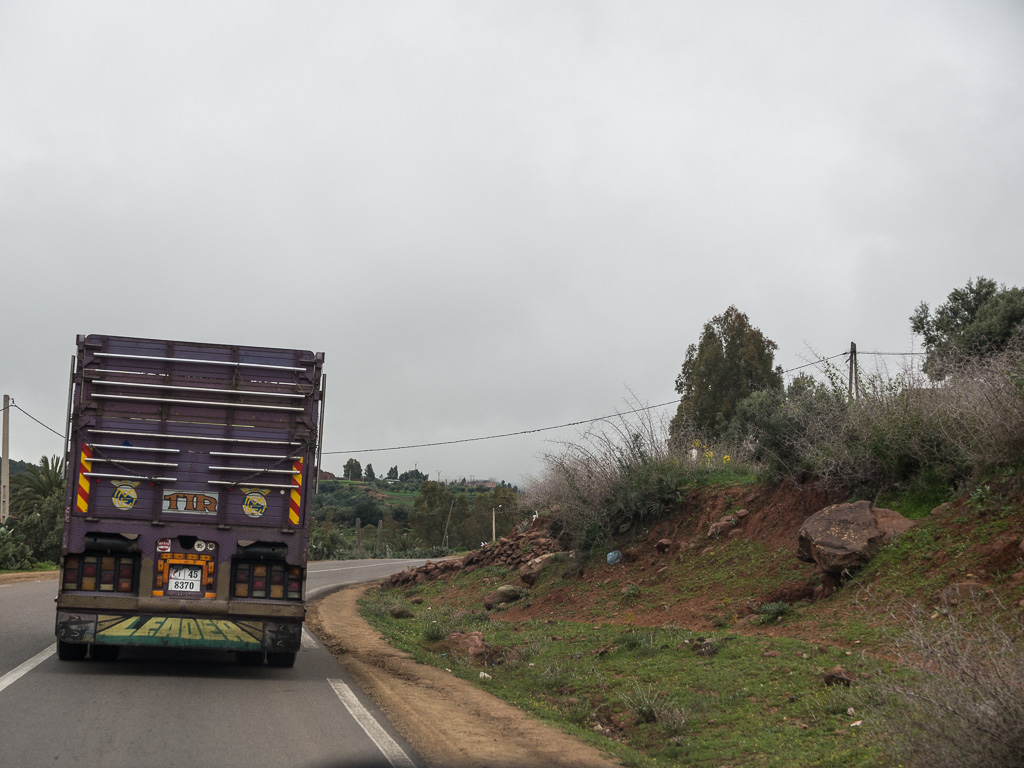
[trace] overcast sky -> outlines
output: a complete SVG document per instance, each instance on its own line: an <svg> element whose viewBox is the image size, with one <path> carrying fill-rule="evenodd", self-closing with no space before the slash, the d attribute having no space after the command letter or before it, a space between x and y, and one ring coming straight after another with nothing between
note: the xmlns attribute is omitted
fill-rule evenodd
<svg viewBox="0 0 1024 768"><path fill-rule="evenodd" d="M861 353L921 351L907 319L922 299L934 306L973 276L1024 286L1024 4L1017 0L740 2L531 2L66 2L0 0L0 389L31 415L63 434L68 372L77 334L97 333L323 350L329 387L323 468L339 473L350 455L382 474L393 465L451 479L494 477L521 484L574 428L435 448L360 453L356 450L475 438L583 420L628 408L629 392L650 405L675 400L674 379L704 323L734 304L779 347L776 359L786 370L857 345ZM11 415L11 457L31 461L62 451L62 440L15 410Z"/></svg>

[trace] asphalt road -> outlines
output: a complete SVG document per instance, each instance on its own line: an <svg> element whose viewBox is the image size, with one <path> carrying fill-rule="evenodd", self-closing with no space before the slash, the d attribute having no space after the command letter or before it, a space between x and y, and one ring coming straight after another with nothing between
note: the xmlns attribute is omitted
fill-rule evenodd
<svg viewBox="0 0 1024 768"><path fill-rule="evenodd" d="M304 631L302 648L292 669L238 666L230 653L125 647L118 662L58 661L55 652L54 625L56 580L0 585L0 767L73 766L113 768L173 766L182 768L276 766L284 768L408 768L424 765L310 632ZM306 592L311 597L334 586L377 579L423 561L367 560L310 563Z"/></svg>

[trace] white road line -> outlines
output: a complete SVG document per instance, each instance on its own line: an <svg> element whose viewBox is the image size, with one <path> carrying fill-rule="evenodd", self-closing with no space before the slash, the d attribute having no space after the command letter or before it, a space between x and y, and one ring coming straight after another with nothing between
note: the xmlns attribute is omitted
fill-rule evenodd
<svg viewBox="0 0 1024 768"><path fill-rule="evenodd" d="M309 650L315 650L318 646L316 638L309 631L305 626L302 630L301 643L302 648Z"/></svg>
<svg viewBox="0 0 1024 768"><path fill-rule="evenodd" d="M363 706L352 691L342 680L334 679L328 679L329 683L342 703L389 762L393 768L415 768L415 764L409 756L390 736L371 714Z"/></svg>
<svg viewBox="0 0 1024 768"><path fill-rule="evenodd" d="M1 692L55 653L56 649L56 642L6 674L0 678L0 692Z"/></svg>

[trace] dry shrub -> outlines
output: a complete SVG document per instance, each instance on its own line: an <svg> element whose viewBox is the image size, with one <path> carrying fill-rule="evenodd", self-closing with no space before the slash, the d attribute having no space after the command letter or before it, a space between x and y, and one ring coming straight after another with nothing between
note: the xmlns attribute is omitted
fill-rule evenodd
<svg viewBox="0 0 1024 768"><path fill-rule="evenodd" d="M1024 455L1024 334L1019 334L1003 352L986 358L961 362L947 378L941 389L947 415L947 439L968 457L969 461L978 466L1004 466L1018 463Z"/></svg>
<svg viewBox="0 0 1024 768"><path fill-rule="evenodd" d="M549 510L555 531L568 546L587 551L595 551L607 544L612 536L629 530L633 525L658 518L681 499L679 488L693 478L719 472L733 472L744 469L741 462L732 462L719 447L700 444L700 450L688 447L679 450L677 441L670 442L668 420L634 398L629 404L633 407L615 417L597 422L572 442L560 443L560 452L543 455L545 468L538 478L531 478L527 485L527 503L535 509Z"/></svg>
<svg viewBox="0 0 1024 768"><path fill-rule="evenodd" d="M1024 765L1024 651L1024 622L1001 606L975 602L949 613L927 612L912 606L901 616L892 616L899 622L899 634L893 638L898 662L903 670L872 677L868 685L874 700L887 702L875 712L879 726L884 729L896 754L908 765L932 768L1001 768Z"/></svg>
<svg viewBox="0 0 1024 768"><path fill-rule="evenodd" d="M650 411L641 407L607 420L596 422L574 442L561 443L561 452L544 454L545 469L539 478L531 479L527 492L528 503L535 507L550 509L555 527L571 545L585 549L602 544L607 537L612 512L609 506L624 477L631 471L653 461L662 461L667 458L666 425Z"/></svg>
<svg viewBox="0 0 1024 768"><path fill-rule="evenodd" d="M1024 456L1024 337L1020 336L1002 352L987 357L948 361L942 369L948 374L943 382L930 382L919 369L907 367L892 374L886 368L859 380L859 397L850 399L845 382L835 368L823 368L825 383L817 382L785 395L760 393L739 407L741 418L729 431L734 442L746 437L772 471L797 480L809 474L832 486L888 488L926 472L947 482L956 482L986 468L1016 465Z"/></svg>

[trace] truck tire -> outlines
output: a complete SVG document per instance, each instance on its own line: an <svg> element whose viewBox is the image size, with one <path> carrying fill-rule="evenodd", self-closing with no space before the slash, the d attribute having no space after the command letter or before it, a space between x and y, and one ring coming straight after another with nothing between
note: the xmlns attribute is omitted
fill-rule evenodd
<svg viewBox="0 0 1024 768"><path fill-rule="evenodd" d="M58 640L57 656L61 660L65 660L76 661L84 659L88 650L88 645L79 643L72 643L61 640Z"/></svg>
<svg viewBox="0 0 1024 768"><path fill-rule="evenodd" d="M236 659L239 664L243 666L261 666L263 663L265 655L263 651L236 651Z"/></svg>
<svg viewBox="0 0 1024 768"><path fill-rule="evenodd" d="M270 666L281 668L289 668L293 667L297 656L296 652L267 652L267 661Z"/></svg>
<svg viewBox="0 0 1024 768"><path fill-rule="evenodd" d="M92 659L96 661L107 662L112 662L118 659L120 652L120 646L114 645L103 645L91 644L89 654Z"/></svg>

